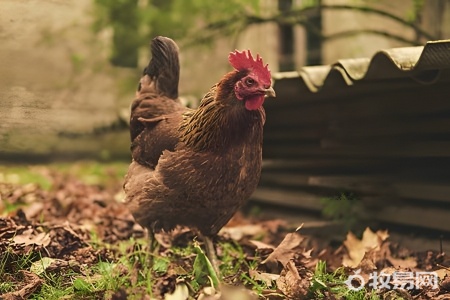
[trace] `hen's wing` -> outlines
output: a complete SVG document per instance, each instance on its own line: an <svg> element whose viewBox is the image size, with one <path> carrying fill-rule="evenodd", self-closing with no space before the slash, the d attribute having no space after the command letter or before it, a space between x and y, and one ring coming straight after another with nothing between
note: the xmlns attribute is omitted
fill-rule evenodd
<svg viewBox="0 0 450 300"><path fill-rule="evenodd" d="M177 129L182 118L182 113L187 109L180 104L178 97L179 67L178 48L174 41L165 37L157 37L152 40L151 46L152 58L149 64L144 71L136 95L136 99L133 103L131 108L130 131L132 156L135 161L147 167L154 168L163 150L173 150L178 141L178 133Z"/></svg>

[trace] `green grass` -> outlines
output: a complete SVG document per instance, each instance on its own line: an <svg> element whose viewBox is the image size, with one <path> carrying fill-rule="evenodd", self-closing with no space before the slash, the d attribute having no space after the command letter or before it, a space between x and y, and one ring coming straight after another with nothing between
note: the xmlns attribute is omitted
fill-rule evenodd
<svg viewBox="0 0 450 300"><path fill-rule="evenodd" d="M327 272L326 263L323 261L319 261L316 266L314 274L311 282L310 293L312 294L312 298L317 299L328 299L328 295L331 294L338 299L353 300L380 300L379 296L377 295L375 291L368 291L365 287L357 291L350 289L347 283L348 275L346 275L343 267L339 268L333 272Z"/></svg>
<svg viewBox="0 0 450 300"><path fill-rule="evenodd" d="M133 240L122 242L115 246L103 244L104 247L113 248L118 251L116 261L102 261L90 266L84 266L79 272L63 270L55 273L47 271L45 266L38 274L44 282L40 291L34 294L32 299L82 299L103 298L102 295L112 294L120 289L136 289L141 291L146 294L152 294L152 279L153 273L149 266L148 260L150 255L147 250L140 248L145 244L146 240ZM131 244L133 247L133 251L129 251Z"/></svg>
<svg viewBox="0 0 450 300"><path fill-rule="evenodd" d="M36 168L25 166L18 166L10 167L0 166L0 182L7 183L24 185L29 184L35 184L41 187L47 191L51 186L51 181Z"/></svg>
<svg viewBox="0 0 450 300"><path fill-rule="evenodd" d="M39 292L32 295L31 299L43 300L72 299L75 294L74 287L70 281L71 276L72 275L68 274L64 276L59 274L46 274L46 273L39 277L45 280Z"/></svg>
<svg viewBox="0 0 450 300"><path fill-rule="evenodd" d="M245 265L247 263L245 257L242 247L238 244L233 242L229 243L222 242L219 246L222 250L223 254L221 261L222 263L220 267L220 270L223 276L225 277L233 275L239 273L242 268L242 265Z"/></svg>
<svg viewBox="0 0 450 300"><path fill-rule="evenodd" d="M52 186L53 183L49 176L46 175L47 172L52 171L57 172L63 175L68 174L77 178L86 184L99 185L107 185L111 183L112 179L118 179L123 178L126 173L129 163L127 162L112 162L107 164L98 162L88 161L79 161L75 163L55 163L43 166L41 165L19 165L7 166L9 165L0 166L0 182L2 182L23 185L32 184L36 184L45 190L49 190Z"/></svg>

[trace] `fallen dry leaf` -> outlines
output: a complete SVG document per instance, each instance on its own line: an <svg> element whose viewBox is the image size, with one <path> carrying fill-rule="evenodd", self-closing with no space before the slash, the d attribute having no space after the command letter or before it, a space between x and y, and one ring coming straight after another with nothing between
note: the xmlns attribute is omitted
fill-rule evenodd
<svg viewBox="0 0 450 300"><path fill-rule="evenodd" d="M414 257L410 257L403 259L391 257L393 256L390 253L387 258L388 261L395 267L403 269L411 269L416 267L417 265L417 259Z"/></svg>
<svg viewBox="0 0 450 300"><path fill-rule="evenodd" d="M173 293L166 293L164 296L164 300L184 300L188 299L189 295L189 291L187 286L183 283L178 283L180 284L177 284Z"/></svg>
<svg viewBox="0 0 450 300"><path fill-rule="evenodd" d="M366 253L372 250L379 250L382 242L387 239L388 236L387 231L381 231L373 232L367 227L364 232L361 241L351 232L348 233L344 244L347 250L348 255L344 255L342 264L349 267L356 268L360 264L364 257Z"/></svg>
<svg viewBox="0 0 450 300"><path fill-rule="evenodd" d="M276 273L279 271L278 262L280 262L284 268L290 260L293 259L298 250L301 243L305 238L299 234L295 232L293 233L288 233L283 240L274 250L262 263L267 265L267 266L271 272Z"/></svg>
<svg viewBox="0 0 450 300"><path fill-rule="evenodd" d="M280 276L276 281L277 287L280 291L290 299L297 299L299 300L306 299L309 292L310 278L302 278L299 273L295 265L291 260L286 265L282 272Z"/></svg>
<svg viewBox="0 0 450 300"><path fill-rule="evenodd" d="M254 240L250 240L249 242L256 247L257 250L264 250L271 249L275 249L275 247L274 246L260 241Z"/></svg>
<svg viewBox="0 0 450 300"><path fill-rule="evenodd" d="M197 300L258 300L257 296L249 290L242 287L236 286L231 286L222 284L219 290L217 290L212 287L206 287L201 291L199 296L198 296Z"/></svg>
<svg viewBox="0 0 450 300"><path fill-rule="evenodd" d="M440 280L444 280L446 278L450 278L450 269L448 268L443 268L439 269L435 271L438 276Z"/></svg>
<svg viewBox="0 0 450 300"><path fill-rule="evenodd" d="M41 201L37 201L29 203L27 206L26 206L22 208L23 210L23 211L27 217L28 218L33 218L39 215L39 213L43 210L44 206L44 203Z"/></svg>
<svg viewBox="0 0 450 300"><path fill-rule="evenodd" d="M272 287L273 283L273 281L275 281L281 276L278 274L266 273L262 273L256 270L249 270L249 274L251 278L257 281L264 282L267 287Z"/></svg>
<svg viewBox="0 0 450 300"><path fill-rule="evenodd" d="M267 229L269 232L274 234L275 233L279 231L280 227L285 227L287 226L287 222L285 220L275 219L273 220L268 220L261 223L263 227Z"/></svg>
<svg viewBox="0 0 450 300"><path fill-rule="evenodd" d="M231 227L225 227L220 230L219 235L221 235L225 237L230 238L236 241L240 241L244 236L252 237L258 234L266 232L265 231L265 229L259 224L248 224L244 225Z"/></svg>
<svg viewBox="0 0 450 300"><path fill-rule="evenodd" d="M13 241L13 242L17 244L32 245L43 246L45 247L49 245L51 240L48 234L44 232L39 233L34 235L34 231L31 227L30 229L24 231L22 234L14 236Z"/></svg>
<svg viewBox="0 0 450 300"><path fill-rule="evenodd" d="M439 279L440 277L440 282L439 285L441 290L445 291L450 292L450 278L449 274L444 275L446 276L441 277L443 275L438 273Z"/></svg>
<svg viewBox="0 0 450 300"><path fill-rule="evenodd" d="M257 295L253 292L243 287L239 286L235 286L223 284L220 287L220 291L219 291L211 298L204 298L204 300L211 300L215 299L222 300L256 300L258 299ZM201 300L200 297L197 299Z"/></svg>
<svg viewBox="0 0 450 300"><path fill-rule="evenodd" d="M33 262L31 266L30 267L30 271L35 274L38 275L39 275L45 272L48 267L55 261L55 259L47 257L44 257L39 260L34 262Z"/></svg>

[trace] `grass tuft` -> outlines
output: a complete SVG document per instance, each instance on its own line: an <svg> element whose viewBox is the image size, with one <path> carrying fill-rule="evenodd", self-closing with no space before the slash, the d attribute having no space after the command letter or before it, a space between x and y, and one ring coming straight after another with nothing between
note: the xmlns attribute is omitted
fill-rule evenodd
<svg viewBox="0 0 450 300"><path fill-rule="evenodd" d="M374 290L369 292L365 287L357 291L350 289L346 282L348 278L343 267L341 267L332 272L327 272L326 262L322 261L318 261L311 283L310 292L313 299L329 299L332 294L336 299L353 300L381 300Z"/></svg>

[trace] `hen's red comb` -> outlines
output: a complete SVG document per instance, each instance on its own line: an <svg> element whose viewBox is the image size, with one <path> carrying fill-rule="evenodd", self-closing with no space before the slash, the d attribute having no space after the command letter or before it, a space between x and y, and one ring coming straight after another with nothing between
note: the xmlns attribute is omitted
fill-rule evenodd
<svg viewBox="0 0 450 300"><path fill-rule="evenodd" d="M249 69L256 73L259 78L264 81L270 84L271 80L271 74L267 64L265 66L261 58L258 53L256 59L253 59L252 55L250 50L240 52L240 51L236 50L229 54L229 62L235 69L239 71Z"/></svg>

